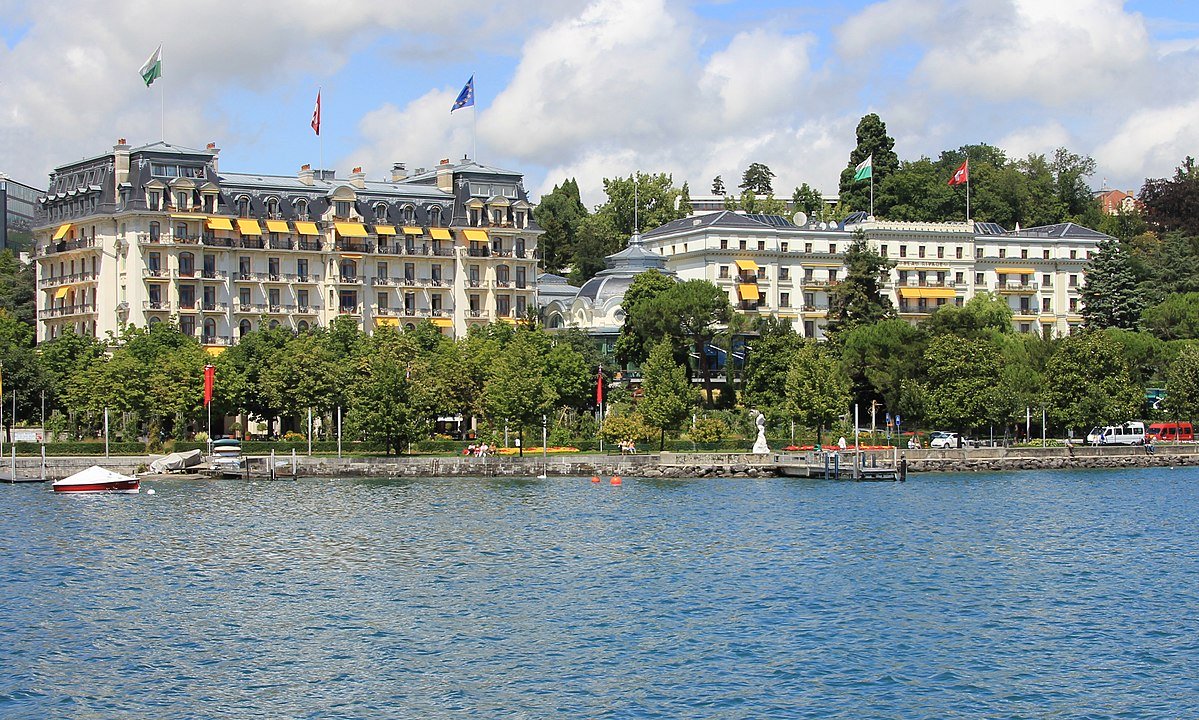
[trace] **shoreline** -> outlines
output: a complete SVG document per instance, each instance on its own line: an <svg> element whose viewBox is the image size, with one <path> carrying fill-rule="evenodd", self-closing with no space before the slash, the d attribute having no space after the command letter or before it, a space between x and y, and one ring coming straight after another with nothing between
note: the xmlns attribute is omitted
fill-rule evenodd
<svg viewBox="0 0 1199 720"><path fill-rule="evenodd" d="M752 478L779 477L779 464L799 457L782 453L759 455L747 453L663 453L628 455L585 454L548 456L544 465L541 456L445 457L334 457L297 455L296 476L305 477L534 477L542 473L556 477L624 476L655 478ZM1027 470L1065 470L1192 466L1199 465L1199 445L1156 445L1151 455L1141 446L1099 447L1048 447L896 450L862 450L864 464L890 468L900 457L907 459L909 473L948 472L997 472ZM147 456L77 456L46 458L46 481L62 478L94 464L130 475L150 462ZM40 477L41 458L17 457L17 477ZM280 469L280 477L291 478L290 455L275 459L287 465ZM842 456L842 463L851 463L852 452ZM253 455L256 464L266 459ZM0 464L7 477L8 464Z"/></svg>

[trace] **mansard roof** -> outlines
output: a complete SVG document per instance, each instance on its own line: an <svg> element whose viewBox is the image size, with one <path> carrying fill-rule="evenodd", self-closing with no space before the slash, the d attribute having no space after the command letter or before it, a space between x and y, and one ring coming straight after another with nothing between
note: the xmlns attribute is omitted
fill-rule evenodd
<svg viewBox="0 0 1199 720"><path fill-rule="evenodd" d="M1104 233L1070 222L1066 222L1028 228L1010 232L1006 235L1018 237L1050 238L1099 241L1111 238Z"/></svg>

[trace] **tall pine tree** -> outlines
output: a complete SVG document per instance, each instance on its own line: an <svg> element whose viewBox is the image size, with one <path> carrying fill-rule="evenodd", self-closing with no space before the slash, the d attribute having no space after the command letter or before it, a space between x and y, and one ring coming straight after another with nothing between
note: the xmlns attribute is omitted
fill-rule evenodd
<svg viewBox="0 0 1199 720"><path fill-rule="evenodd" d="M877 202L877 192L879 185L899 168L899 161L894 149L895 140L887 135L886 125L877 114L871 113L861 119L856 130L856 146L850 154L847 166L840 174L840 200L847 208L857 211L869 211L870 190L868 181L854 182L855 167L867 158L872 156L872 171L876 194L876 213L880 216L884 214Z"/></svg>
<svg viewBox="0 0 1199 720"><path fill-rule="evenodd" d="M1108 238L1099 243L1095 252L1084 269L1085 283L1081 293L1083 302L1082 314L1087 329L1099 329L1114 327L1132 330L1138 326L1145 303L1140 292L1130 256L1117 240Z"/></svg>
<svg viewBox="0 0 1199 720"><path fill-rule="evenodd" d="M825 333L834 338L838 332L858 325L873 323L895 316L895 309L889 297L883 293L883 285L887 280L893 263L870 247L863 231L857 230L845 254L846 276L830 293L829 321Z"/></svg>

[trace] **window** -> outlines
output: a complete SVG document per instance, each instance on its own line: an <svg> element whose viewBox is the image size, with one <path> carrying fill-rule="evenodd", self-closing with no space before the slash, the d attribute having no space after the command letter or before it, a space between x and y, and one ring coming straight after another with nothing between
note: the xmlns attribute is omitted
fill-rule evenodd
<svg viewBox="0 0 1199 720"><path fill-rule="evenodd" d="M157 284L150 284L148 293L150 308L153 309L157 309L161 308L161 287Z"/></svg>
<svg viewBox="0 0 1199 720"><path fill-rule="evenodd" d="M477 226L481 224L481 213L479 208L471 208L469 211L469 224L473 226Z"/></svg>
<svg viewBox="0 0 1199 720"><path fill-rule="evenodd" d="M515 271L515 283L517 288L522 289L526 288L527 284L526 275L526 267L517 267Z"/></svg>
<svg viewBox="0 0 1199 720"><path fill-rule="evenodd" d="M213 255L204 255L203 260L203 277L212 279L216 277L216 257Z"/></svg>
<svg viewBox="0 0 1199 720"><path fill-rule="evenodd" d="M298 219L303 220L309 220L308 200L304 199L297 199L294 204L295 211Z"/></svg>
<svg viewBox="0 0 1199 720"><path fill-rule="evenodd" d="M1021 259L1028 259L1028 251L1026 248L1022 248L1024 249L1021 249Z"/></svg>
<svg viewBox="0 0 1199 720"><path fill-rule="evenodd" d="M790 307L789 297L789 293L785 292L780 293L780 299L779 306L783 308Z"/></svg>
<svg viewBox="0 0 1199 720"><path fill-rule="evenodd" d="M250 201L248 196L240 196L236 202L238 216L244 218L249 217Z"/></svg>
<svg viewBox="0 0 1199 720"><path fill-rule="evenodd" d="M984 277L984 273L980 272L975 272L975 284L979 286L983 285L985 282Z"/></svg>
<svg viewBox="0 0 1199 720"><path fill-rule="evenodd" d="M149 252L147 263L149 272L151 276L159 276L161 273L161 255L157 252ZM60 266L59 274L61 275L62 271Z"/></svg>
<svg viewBox="0 0 1199 720"><path fill-rule="evenodd" d="M251 304L251 292L249 288L241 288L239 291L239 303L242 310L248 309Z"/></svg>
<svg viewBox="0 0 1199 720"><path fill-rule="evenodd" d="M1042 298L1042 312L1047 313L1051 312L1051 298Z"/></svg>
<svg viewBox="0 0 1199 720"><path fill-rule="evenodd" d="M384 279L388 277L388 266L387 262L377 262L376 269L376 277Z"/></svg>
<svg viewBox="0 0 1199 720"><path fill-rule="evenodd" d="M148 207L152 210L161 210L161 193L156 190L148 191Z"/></svg>
<svg viewBox="0 0 1199 720"><path fill-rule="evenodd" d="M429 210L430 225L434 227L439 227L441 224L441 207L435 206Z"/></svg>
<svg viewBox="0 0 1199 720"><path fill-rule="evenodd" d="M880 253L880 256L884 257L888 257L888 245L880 245L879 249Z"/></svg>
<svg viewBox="0 0 1199 720"><path fill-rule="evenodd" d="M385 203L377 203L374 208L375 220L378 222L385 222L387 215L387 207Z"/></svg>
<svg viewBox="0 0 1199 720"><path fill-rule="evenodd" d="M780 250L785 253L788 252L789 244L790 243L785 242L781 242L780 245Z"/></svg>
<svg viewBox="0 0 1199 720"><path fill-rule="evenodd" d="M415 207L408 205L402 209L402 219L404 223L411 224L415 222Z"/></svg>
<svg viewBox="0 0 1199 720"><path fill-rule="evenodd" d="M342 313L353 313L357 312L357 291L353 290L341 290L339 293L339 308Z"/></svg>
<svg viewBox="0 0 1199 720"><path fill-rule="evenodd" d="M955 250L955 255L956 259L962 259L963 257L963 248L959 246Z"/></svg>
<svg viewBox="0 0 1199 720"><path fill-rule="evenodd" d="M404 281L410 283L415 281L415 267L414 263L404 263L404 274Z"/></svg>
<svg viewBox="0 0 1199 720"><path fill-rule="evenodd" d="M758 250L763 252L766 248L766 242L763 240L759 240L758 243Z"/></svg>
<svg viewBox="0 0 1199 720"><path fill-rule="evenodd" d="M1043 259L1047 260L1051 259L1051 252L1048 248L1043 251Z"/></svg>
<svg viewBox="0 0 1199 720"><path fill-rule="evenodd" d="M309 291L305 289L296 290L297 302L301 311L306 311L309 304Z"/></svg>
<svg viewBox="0 0 1199 720"><path fill-rule="evenodd" d="M1031 323L1020 323L1020 332L1027 334L1031 332Z"/></svg>
<svg viewBox="0 0 1199 720"><path fill-rule="evenodd" d="M185 191L180 191L175 193L175 203L176 209L181 210L189 209L190 204L189 199L189 194Z"/></svg>
<svg viewBox="0 0 1199 720"><path fill-rule="evenodd" d="M187 240L187 227L186 223L178 223L175 227L175 238L178 240Z"/></svg>
<svg viewBox="0 0 1199 720"><path fill-rule="evenodd" d="M837 247L835 243L830 243L828 252L831 254L836 254L837 252Z"/></svg>
<svg viewBox="0 0 1199 720"><path fill-rule="evenodd" d="M1078 302L1077 298L1069 298L1069 311L1073 313L1077 311Z"/></svg>
<svg viewBox="0 0 1199 720"><path fill-rule="evenodd" d="M252 331L251 323L248 319L244 319L239 322L239 337L244 337Z"/></svg>
<svg viewBox="0 0 1199 720"><path fill-rule="evenodd" d="M346 218L350 217L350 211L351 203L348 201L335 201L335 216L342 218Z"/></svg>
<svg viewBox="0 0 1199 720"><path fill-rule="evenodd" d="M195 309L195 287L192 285L181 285L179 288L179 303L181 308L186 309Z"/></svg>
<svg viewBox="0 0 1199 720"><path fill-rule="evenodd" d="M216 289L213 285L208 285L203 288L203 296L202 309L212 311L210 310L215 310L216 302Z"/></svg>
<svg viewBox="0 0 1199 720"><path fill-rule="evenodd" d="M828 272L828 279L830 284L836 283L838 278L838 270L834 269L830 269Z"/></svg>
<svg viewBox="0 0 1199 720"><path fill-rule="evenodd" d="M340 266L340 272L342 281L347 281L352 282L356 280L357 276L357 271L356 262L351 259L342 259Z"/></svg>
<svg viewBox="0 0 1199 720"><path fill-rule="evenodd" d="M239 280L248 280L252 279L252 271L251 258L248 256L241 256L239 259Z"/></svg>
<svg viewBox="0 0 1199 720"><path fill-rule="evenodd" d="M781 266L779 269L779 280L789 280L789 267Z"/></svg>
<svg viewBox="0 0 1199 720"><path fill-rule="evenodd" d="M297 330L300 332L306 332L310 329L309 323L305 320L301 320L297 325Z"/></svg>
<svg viewBox="0 0 1199 720"><path fill-rule="evenodd" d="M960 271L955 273L955 284L962 284L964 281L964 273Z"/></svg>
<svg viewBox="0 0 1199 720"><path fill-rule="evenodd" d="M377 295L377 307L381 310L386 310L388 307L388 293L384 292L378 292Z"/></svg>
<svg viewBox="0 0 1199 720"><path fill-rule="evenodd" d="M268 303L272 312L278 312L280 308L280 290L277 288L268 289Z"/></svg>
<svg viewBox="0 0 1199 720"><path fill-rule="evenodd" d="M907 245L899 245L899 258L907 258Z"/></svg>
<svg viewBox="0 0 1199 720"><path fill-rule="evenodd" d="M296 261L297 279L302 282L306 282L308 279L308 259L299 259Z"/></svg>
<svg viewBox="0 0 1199 720"><path fill-rule="evenodd" d="M441 284L443 277L443 270L442 265L438 264L431 265L431 279L436 284ZM524 275L522 267L518 273L518 278L523 279Z"/></svg>
<svg viewBox="0 0 1199 720"><path fill-rule="evenodd" d="M1001 247L998 251L998 257L1002 259L1006 257L1006 249Z"/></svg>
<svg viewBox="0 0 1199 720"><path fill-rule="evenodd" d="M743 239L739 241L739 249L744 250L748 249L747 248L747 240Z"/></svg>
<svg viewBox="0 0 1199 720"><path fill-rule="evenodd" d="M803 324L804 330L804 336L809 337L815 337L815 325L814 321L809 320L805 320Z"/></svg>
<svg viewBox="0 0 1199 720"><path fill-rule="evenodd" d="M944 258L945 254L945 250L944 246L937 246L937 258Z"/></svg>
<svg viewBox="0 0 1199 720"><path fill-rule="evenodd" d="M813 248L812 243L808 242L805 243L805 248L804 252L807 253L811 253Z"/></svg>
<svg viewBox="0 0 1199 720"><path fill-rule="evenodd" d="M526 253L526 243L525 238L521 237L516 239L515 244L515 256L519 258L524 258Z"/></svg>
<svg viewBox="0 0 1199 720"><path fill-rule="evenodd" d="M1077 250L1076 250L1071 249L1069 255L1071 260L1076 260L1077 258Z"/></svg>
<svg viewBox="0 0 1199 720"><path fill-rule="evenodd" d="M503 224L504 219L503 215L503 211L499 209L493 209L491 213L491 224L498 226Z"/></svg>
<svg viewBox="0 0 1199 720"><path fill-rule="evenodd" d="M272 197L267 199L266 206L268 217L272 219L277 219L280 217L279 208L279 202L277 198Z"/></svg>
<svg viewBox="0 0 1199 720"><path fill-rule="evenodd" d="M1042 274L1042 285L1045 287L1052 287L1052 274Z"/></svg>
<svg viewBox="0 0 1199 720"><path fill-rule="evenodd" d="M1078 283L1078 276L1075 274L1070 274L1068 278L1068 286L1074 288L1072 287L1077 287Z"/></svg>
<svg viewBox="0 0 1199 720"><path fill-rule="evenodd" d="M149 222L149 236L151 242L158 242L160 239L160 224L155 221Z"/></svg>
<svg viewBox="0 0 1199 720"><path fill-rule="evenodd" d="M270 280L276 281L281 279L280 264L280 259L276 257L268 258L268 274Z"/></svg>
<svg viewBox="0 0 1199 720"><path fill-rule="evenodd" d="M920 245L918 248L918 257L923 259L926 255L926 246Z"/></svg>
<svg viewBox="0 0 1199 720"><path fill-rule="evenodd" d="M181 277L191 277L195 275L194 256L191 252L185 252L180 254L178 259L179 263L179 273Z"/></svg>
<svg viewBox="0 0 1199 720"><path fill-rule="evenodd" d="M719 267L719 278L724 279L729 279L729 266L723 265Z"/></svg>
<svg viewBox="0 0 1199 720"><path fill-rule="evenodd" d="M496 302L497 314L501 317L509 317L511 310L510 297L507 295L496 295Z"/></svg>
<svg viewBox="0 0 1199 720"><path fill-rule="evenodd" d="M517 296L515 303L516 317L523 317L526 313L526 298L523 296Z"/></svg>
<svg viewBox="0 0 1199 720"><path fill-rule="evenodd" d="M804 277L805 281L812 281L814 278L814 272L812 268L805 268L804 273Z"/></svg>
<svg viewBox="0 0 1199 720"><path fill-rule="evenodd" d="M196 333L196 317L188 315L190 316L181 316L179 320L180 331L185 335L194 337Z"/></svg>
<svg viewBox="0 0 1199 720"><path fill-rule="evenodd" d="M211 344L216 341L216 324L214 318L205 318L203 325L203 342Z"/></svg>

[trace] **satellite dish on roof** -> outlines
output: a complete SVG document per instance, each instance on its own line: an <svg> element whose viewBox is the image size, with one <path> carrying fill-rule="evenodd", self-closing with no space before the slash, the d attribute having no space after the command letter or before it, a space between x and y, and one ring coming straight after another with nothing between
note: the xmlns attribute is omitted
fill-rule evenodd
<svg viewBox="0 0 1199 720"><path fill-rule="evenodd" d="M795 225L800 226L805 226L808 221L807 215L803 211L799 211L794 214L792 219Z"/></svg>

